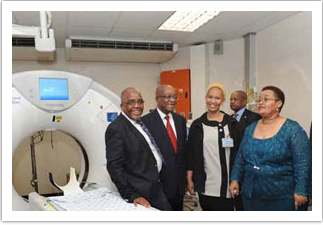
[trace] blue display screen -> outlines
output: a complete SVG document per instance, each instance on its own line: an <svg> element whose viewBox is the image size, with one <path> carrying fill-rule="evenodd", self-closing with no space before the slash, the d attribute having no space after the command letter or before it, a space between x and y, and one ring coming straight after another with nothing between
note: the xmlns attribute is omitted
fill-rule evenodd
<svg viewBox="0 0 323 225"><path fill-rule="evenodd" d="M107 121L110 122L111 122L117 118L118 114L117 112L111 112L107 113Z"/></svg>
<svg viewBox="0 0 323 225"><path fill-rule="evenodd" d="M39 88L40 100L68 100L68 81L67 79L55 78L39 78Z"/></svg>

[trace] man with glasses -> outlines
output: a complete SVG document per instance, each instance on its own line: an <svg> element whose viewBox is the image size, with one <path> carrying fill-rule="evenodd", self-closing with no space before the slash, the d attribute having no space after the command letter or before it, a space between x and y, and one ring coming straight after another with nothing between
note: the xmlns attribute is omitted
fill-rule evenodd
<svg viewBox="0 0 323 225"><path fill-rule="evenodd" d="M148 207L152 206L161 210L172 210L164 193L160 178L160 172L163 166L164 159L152 136L145 125L141 120L141 116L144 108L144 101L141 95L135 88L129 87L124 90L121 94L121 113L108 127L105 134L106 149L107 169L121 196L129 202L133 202L135 206L138 204Z"/></svg>
<svg viewBox="0 0 323 225"><path fill-rule="evenodd" d="M185 182L186 172L185 162L186 148L186 122L184 118L174 112L177 101L177 96L173 87L169 85L161 85L157 87L155 99L158 107L152 112L144 116L143 120L147 126L156 141L157 144L160 149L165 161L165 165L161 171L161 179L165 194L174 211L183 211L183 199L185 191L185 187L186 181Z"/></svg>

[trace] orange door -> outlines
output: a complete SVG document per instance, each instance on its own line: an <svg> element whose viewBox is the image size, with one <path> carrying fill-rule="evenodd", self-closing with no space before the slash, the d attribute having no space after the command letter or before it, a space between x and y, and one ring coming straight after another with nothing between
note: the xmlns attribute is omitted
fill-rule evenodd
<svg viewBox="0 0 323 225"><path fill-rule="evenodd" d="M175 89L176 93L178 97L178 100L175 108L177 113L185 117L186 121L188 119L188 115L191 110L190 89L190 70L188 69L182 69L180 70L166 71L162 71L160 75L160 84L165 84L172 85Z"/></svg>

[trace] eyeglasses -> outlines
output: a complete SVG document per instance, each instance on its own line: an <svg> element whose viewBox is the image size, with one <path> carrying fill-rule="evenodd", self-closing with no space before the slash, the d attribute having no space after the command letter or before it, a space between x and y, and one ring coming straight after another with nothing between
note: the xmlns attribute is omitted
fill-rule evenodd
<svg viewBox="0 0 323 225"><path fill-rule="evenodd" d="M268 98L264 97L266 98L258 98L256 101L257 105L258 104L261 102L267 103L267 102L271 100L278 101L279 99L272 98Z"/></svg>
<svg viewBox="0 0 323 225"><path fill-rule="evenodd" d="M145 101L141 99L137 101L133 100L129 100L128 102L123 102L121 103L126 104L131 107L135 106L136 104L141 105L143 105Z"/></svg>
<svg viewBox="0 0 323 225"><path fill-rule="evenodd" d="M162 96L157 96L157 98L163 98L168 100L172 99L177 100L178 99L177 95L160 95Z"/></svg>

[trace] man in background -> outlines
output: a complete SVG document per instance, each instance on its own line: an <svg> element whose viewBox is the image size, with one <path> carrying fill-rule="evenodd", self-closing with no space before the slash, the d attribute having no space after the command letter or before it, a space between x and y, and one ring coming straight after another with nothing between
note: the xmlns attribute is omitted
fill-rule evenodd
<svg viewBox="0 0 323 225"><path fill-rule="evenodd" d="M155 99L158 107L152 112L146 115L142 118L156 141L157 144L160 149L165 161L165 165L161 171L161 179L164 191L174 211L183 211L183 200L185 191L186 177L186 170L185 166L186 158L186 123L185 118L175 113L174 112L177 101L177 96L173 87L169 85L161 85L157 87Z"/></svg>
<svg viewBox="0 0 323 225"><path fill-rule="evenodd" d="M159 174L162 168L164 160L152 136L145 125L141 122L141 117L144 107L144 101L141 95L135 88L129 87L124 90L121 95L121 109L122 111L119 115L108 127L105 134L106 149L107 169L121 196L129 202L133 202L135 206L138 204L148 207L152 206L161 210L172 210L164 193Z"/></svg>
<svg viewBox="0 0 323 225"><path fill-rule="evenodd" d="M236 119L239 123L240 126L244 133L245 128L254 122L259 120L261 118L258 114L246 109L247 100L247 96L245 92L240 90L239 90L232 93L230 99L230 107L234 112L235 113L231 116Z"/></svg>

